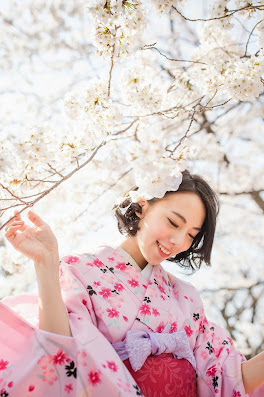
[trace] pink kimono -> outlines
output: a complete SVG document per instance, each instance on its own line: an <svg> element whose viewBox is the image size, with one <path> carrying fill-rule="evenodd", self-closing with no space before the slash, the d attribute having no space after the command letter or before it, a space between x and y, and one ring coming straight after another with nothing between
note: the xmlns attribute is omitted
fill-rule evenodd
<svg viewBox="0 0 264 397"><path fill-rule="evenodd" d="M241 375L241 363L246 360L243 355L234 349L233 343L226 331L215 324L207 321L199 295L192 285L177 278L168 273L159 265L152 267L149 283L142 275L119 251L108 246L102 246L93 254L74 255L62 258L60 268L60 279L63 299L68 310L68 315L73 337L68 337L44 331L38 329L38 305L36 296L26 295L6 298L0 304L0 397L50 397L67 396L72 397L109 396L142 396L140 389L111 344L124 340L128 330L152 331L158 333L172 333L184 329L196 361L197 397L239 397L246 396ZM249 394L253 397L264 396L264 386Z"/></svg>

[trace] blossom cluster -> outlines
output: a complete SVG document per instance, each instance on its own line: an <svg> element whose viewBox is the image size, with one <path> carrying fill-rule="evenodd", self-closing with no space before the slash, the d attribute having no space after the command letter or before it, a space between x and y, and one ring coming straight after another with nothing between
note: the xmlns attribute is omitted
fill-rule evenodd
<svg viewBox="0 0 264 397"><path fill-rule="evenodd" d="M97 78L89 81L87 85L78 90L67 93L64 99L64 106L65 114L71 119L77 121L78 129L87 133L83 135L89 136L92 143L98 138L102 139L104 137L112 133L116 129L116 125L120 123L122 116L118 106L112 102L112 101L108 96L108 84L106 79L97 79Z"/></svg>
<svg viewBox="0 0 264 397"><path fill-rule="evenodd" d="M99 54L105 57L113 56L118 57L123 57L127 55L139 45L141 35L145 28L147 22L145 9L141 1L127 0L94 0L87 5L88 11L92 22L91 33L93 44L98 48Z"/></svg>
<svg viewBox="0 0 264 397"><path fill-rule="evenodd" d="M153 197L162 198L167 191L177 191L182 180L182 171L186 169L187 161L188 160L190 151L188 147L184 146L174 151L174 158L169 157L164 153L164 157L160 157L153 155L153 152L150 148L148 155L133 160L133 169L135 177L135 182L138 187L138 191L131 191L130 196L133 202L137 202L140 197L150 201Z"/></svg>

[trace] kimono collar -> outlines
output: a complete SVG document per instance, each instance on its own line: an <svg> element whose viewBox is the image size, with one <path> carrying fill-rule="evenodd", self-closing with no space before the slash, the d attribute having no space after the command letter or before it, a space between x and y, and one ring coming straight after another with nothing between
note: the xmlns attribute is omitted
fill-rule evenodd
<svg viewBox="0 0 264 397"><path fill-rule="evenodd" d="M120 247L116 247L115 250L116 250L122 254L123 256L127 258L130 263L137 269L141 272L141 275L148 281L149 281L153 266L149 263L147 264L143 270L142 270L136 262L131 256L131 255L126 252L125 250Z"/></svg>

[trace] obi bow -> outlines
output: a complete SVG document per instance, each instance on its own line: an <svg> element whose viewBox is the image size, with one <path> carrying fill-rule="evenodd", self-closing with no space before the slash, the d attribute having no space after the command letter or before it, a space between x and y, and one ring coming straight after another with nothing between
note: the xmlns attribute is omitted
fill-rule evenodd
<svg viewBox="0 0 264 397"><path fill-rule="evenodd" d="M175 358L188 360L196 371L196 364L194 355L189 343L187 336L184 330L182 330L172 333L164 333L146 332L138 330L128 330L125 338L123 341L112 344L113 346L123 361L129 358L130 364L134 371L136 371L140 369L149 355L158 355L164 353L172 353Z"/></svg>

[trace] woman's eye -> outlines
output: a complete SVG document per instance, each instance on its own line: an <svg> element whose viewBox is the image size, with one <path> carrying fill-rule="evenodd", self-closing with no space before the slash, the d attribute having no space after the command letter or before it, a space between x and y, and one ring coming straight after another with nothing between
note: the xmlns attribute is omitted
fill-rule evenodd
<svg viewBox="0 0 264 397"><path fill-rule="evenodd" d="M179 226L174 223L168 218L168 220L172 226L176 227L176 228Z"/></svg>
<svg viewBox="0 0 264 397"><path fill-rule="evenodd" d="M189 234L189 235L194 241L195 237Z"/></svg>

